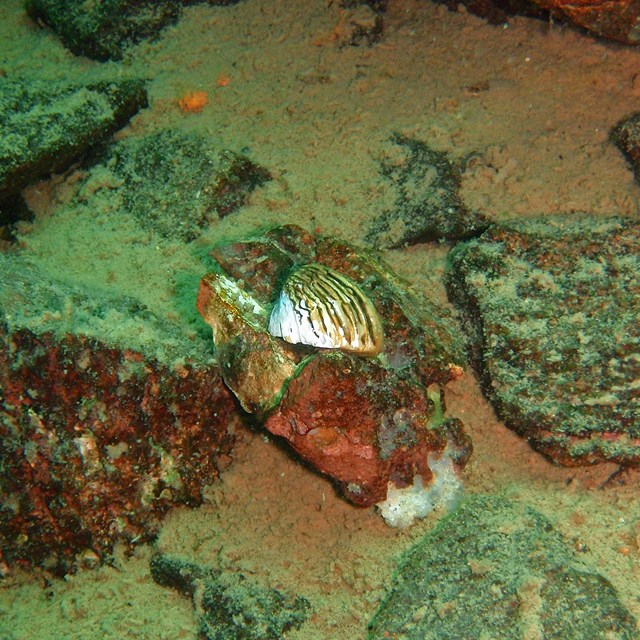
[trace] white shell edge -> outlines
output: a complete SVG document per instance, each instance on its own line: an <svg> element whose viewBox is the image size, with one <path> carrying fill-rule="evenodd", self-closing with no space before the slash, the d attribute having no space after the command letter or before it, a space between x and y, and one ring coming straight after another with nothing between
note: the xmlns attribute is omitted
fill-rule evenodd
<svg viewBox="0 0 640 640"><path fill-rule="evenodd" d="M310 319L309 311L300 306L294 308L293 304L286 292L282 291L272 310L269 322L269 332L272 336L279 337L290 343L297 344L303 344L315 347L333 349L339 348L343 345L334 343L329 336L315 329Z"/></svg>

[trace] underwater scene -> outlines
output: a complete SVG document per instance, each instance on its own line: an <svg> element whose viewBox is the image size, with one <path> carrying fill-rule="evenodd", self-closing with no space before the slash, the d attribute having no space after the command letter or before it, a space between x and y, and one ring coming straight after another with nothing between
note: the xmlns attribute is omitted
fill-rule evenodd
<svg viewBox="0 0 640 640"><path fill-rule="evenodd" d="M0 640L640 640L640 6L633 1L547 0L4 0L0 4Z"/></svg>

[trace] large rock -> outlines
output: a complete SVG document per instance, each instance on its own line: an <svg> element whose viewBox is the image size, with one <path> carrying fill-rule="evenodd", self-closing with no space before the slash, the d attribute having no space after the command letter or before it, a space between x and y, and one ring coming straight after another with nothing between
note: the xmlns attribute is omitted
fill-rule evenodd
<svg viewBox="0 0 640 640"><path fill-rule="evenodd" d="M0 204L16 196L20 190L35 180L66 169L86 152L124 126L137 111L147 105L147 96L144 83L137 80L126 80L83 85L59 84L31 79L29 81L0 77L0 130L8 132L0 137Z"/></svg>
<svg viewBox="0 0 640 640"><path fill-rule="evenodd" d="M529 16L547 20L551 19L569 22L576 26L604 39L618 42L629 45L637 45L640 41L639 19L640 15L640 4L635 0L615 0L608 2L596 0L463 0L436 0L446 5L451 10L456 11L459 4L463 4L471 13L485 18L495 24L504 23L513 15Z"/></svg>
<svg viewBox="0 0 640 640"><path fill-rule="evenodd" d="M406 640L476 640L483 637L498 640L526 640L532 638L551 640L583 640L587 638L634 640L638 632L634 618L620 601L614 588L606 578L588 568L555 530L546 518L528 506L492 496L477 496L468 499L452 514L441 521L406 554L397 571L391 588L372 621L368 639L402 638Z"/></svg>
<svg viewBox="0 0 640 640"><path fill-rule="evenodd" d="M602 38L630 45L640 44L640 3L636 0L615 0L606 2L590 0L533 0L541 7L548 10L555 16L561 16L576 25Z"/></svg>
<svg viewBox="0 0 640 640"><path fill-rule="evenodd" d="M3 562L41 565L61 574L73 569L77 560L95 563L109 555L116 541L132 544L153 538L161 515L175 504L197 505L202 501L204 487L212 483L227 460L234 441L234 427L241 418L208 353L186 335L182 327L155 316L133 299L119 298L64 285L30 267L23 258L0 254L0 515L0 558Z"/></svg>
<svg viewBox="0 0 640 640"><path fill-rule="evenodd" d="M364 506L385 501L389 487L408 488L415 482L429 486L433 479L432 465L446 458L458 469L466 463L471 447L459 421L444 417L440 387L461 375L464 358L455 324L440 306L417 295L381 261L338 240L311 235L294 226L274 229L262 237L213 249L218 268L202 280L197 307L212 329L224 379L246 410L261 416L268 431L283 437L309 463L332 478L350 501ZM384 324L384 349L374 358L340 351L290 344L268 333L268 314L284 278L297 264L320 263L350 278L371 299Z"/></svg>
<svg viewBox="0 0 640 640"><path fill-rule="evenodd" d="M28 0L26 6L31 17L40 24L48 25L59 35L66 47L76 55L84 55L101 61L122 59L127 48L146 38L157 37L165 27L176 22L181 13L182 3L178 0L106 0L96 3L88 3L83 0Z"/></svg>
<svg viewBox="0 0 640 640"><path fill-rule="evenodd" d="M478 239L454 248L448 285L452 298L460 307L470 340L472 357L486 391L503 422L528 439L532 446L565 466L610 461L625 465L640 465L640 411L639 394L640 366L640 223L631 219L564 218L520 221L492 227Z"/></svg>

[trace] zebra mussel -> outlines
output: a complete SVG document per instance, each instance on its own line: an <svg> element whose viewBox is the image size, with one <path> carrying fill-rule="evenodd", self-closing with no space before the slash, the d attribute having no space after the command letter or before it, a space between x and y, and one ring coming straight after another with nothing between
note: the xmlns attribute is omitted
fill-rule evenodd
<svg viewBox="0 0 640 640"><path fill-rule="evenodd" d="M363 355L377 355L382 350L383 333L381 320L372 302L354 282L342 274L319 263L308 263L294 270L287 278L271 313L269 324L269 333L291 343L308 345L321 348L342 350Z"/></svg>

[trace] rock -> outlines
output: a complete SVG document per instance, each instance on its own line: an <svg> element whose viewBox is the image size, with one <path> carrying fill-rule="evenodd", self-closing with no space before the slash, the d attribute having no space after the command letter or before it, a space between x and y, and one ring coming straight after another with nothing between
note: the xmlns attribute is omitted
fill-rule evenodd
<svg viewBox="0 0 640 640"><path fill-rule="evenodd" d="M382 166L382 173L387 178L396 194L394 209L382 214L374 223L368 234L368 239L379 247L395 247L433 240L457 240L479 235L490 223L480 214L469 211L459 196L461 173L457 165L451 162L446 154L432 149L425 143L398 135L391 138L393 146Z"/></svg>
<svg viewBox="0 0 640 640"><path fill-rule="evenodd" d="M568 22L600 38L629 45L640 44L640 4L635 0L615 0L611 2L604 2L588 0L445 0L437 0L454 12L461 3L471 13L485 18L493 24L505 23L512 16L517 15L537 18L547 21L551 20Z"/></svg>
<svg viewBox="0 0 640 640"><path fill-rule="evenodd" d="M225 6L236 4L239 0L104 0L88 3L83 0L27 0L26 6L29 14L38 24L50 27L61 39L64 45L73 53L101 61L114 60L122 60L128 48L146 39L154 40L159 37L164 29L176 23L182 13L183 5L199 4L205 1L211 5Z"/></svg>
<svg viewBox="0 0 640 640"><path fill-rule="evenodd" d="M222 571L173 556L158 554L151 560L151 575L158 584L175 589L193 599L195 608L200 614L200 637L204 640L280 640L288 630L300 627L308 619L310 604L305 598L288 594L280 590L263 586L256 580L236 571Z"/></svg>
<svg viewBox="0 0 640 640"><path fill-rule="evenodd" d="M587 638L615 638L619 640L632 640L638 637L634 618L620 601L616 591L609 581L583 564L546 518L528 506L492 496L476 496L466 500L453 514L443 519L407 553L396 572L393 584L370 624L369 640L398 637L407 640L469 640L483 638L498 640L524 640L528 638L544 638L550 640L583 640Z"/></svg>
<svg viewBox="0 0 640 640"><path fill-rule="evenodd" d="M388 0L340 0L339 5L341 9L354 9L363 6L367 6L379 13L383 13L387 10Z"/></svg>
<svg viewBox="0 0 640 640"><path fill-rule="evenodd" d="M640 371L640 223L631 219L563 217L528 220L493 226L478 239L454 248L449 279L449 293L461 310L470 337L472 358L486 392L505 424L526 438L534 448L564 465L578 465L609 461L625 465L640 465L640 406L637 401Z"/></svg>
<svg viewBox="0 0 640 640"><path fill-rule="evenodd" d="M346 44L353 46L365 45L370 46L381 40L383 34L384 24L383 18L380 12L364 4L350 8L347 19L348 27L343 39Z"/></svg>
<svg viewBox="0 0 640 640"><path fill-rule="evenodd" d="M417 295L377 258L333 238L312 235L295 226L276 228L263 236L243 242L216 247L211 253L217 262L215 270L202 279L197 308L213 329L215 346L225 381L246 410L260 417L269 431L286 439L296 452L314 467L332 478L349 501L366 506L385 501L389 485L407 489L418 476L428 488L433 476L429 460L448 458L457 470L465 465L470 453L470 442L458 420L444 418L440 386L462 375L463 356L459 337L449 315L438 305ZM335 350L290 344L268 334L268 310L272 305L284 278L295 265L317 261L353 280L372 301L384 324L384 348L380 355L371 358Z"/></svg>
<svg viewBox="0 0 640 640"><path fill-rule="evenodd" d="M104 0L100 2L87 4L84 0L27 0L26 6L29 14L36 22L50 27L55 31L69 50L76 55L83 55L101 61L123 59L126 48L147 38L157 37L164 28L176 22L181 14L182 4L179 0Z"/></svg>
<svg viewBox="0 0 640 640"><path fill-rule="evenodd" d="M185 334L184 328L154 315L133 299L108 297L103 294L61 284L37 271L17 255L0 255L0 423L0 560L8 564L40 565L61 574L75 569L77 556L105 559L116 541L132 544L153 538L161 515L175 504L201 504L204 487L214 482L234 443L234 428L241 418L209 355Z"/></svg>
<svg viewBox="0 0 640 640"><path fill-rule="evenodd" d="M508 21L509 17L517 15L539 18L549 20L549 12L536 4L534 0L437 0L437 2L445 5L451 11L458 11L459 6L462 5L472 14L485 18L492 24L502 24Z"/></svg>
<svg viewBox="0 0 640 640"><path fill-rule="evenodd" d="M636 181L640 183L640 112L637 112L619 122L611 131L611 139L617 145L629 162L634 172Z"/></svg>
<svg viewBox="0 0 640 640"><path fill-rule="evenodd" d="M102 158L103 169L113 174L110 181L120 193L127 212L134 216L142 226L166 238L176 238L188 241L193 240L212 218L221 218L237 210L252 190L270 179L269 172L240 154L216 148L201 134L176 132L164 130L142 137L133 137L122 140L107 149Z"/></svg>
<svg viewBox="0 0 640 640"><path fill-rule="evenodd" d="M542 8L548 10L555 16L562 16L570 22L586 30L599 37L629 45L635 45L640 44L640 3L635 0L615 0L611 2L594 2L590 0L533 0Z"/></svg>
<svg viewBox="0 0 640 640"><path fill-rule="evenodd" d="M19 191L35 180L66 169L86 152L121 128L140 109L147 106L147 96L143 81L128 80L82 85L55 84L49 81L17 80L0 76L0 128L10 133L0 139L0 203L15 197Z"/></svg>

